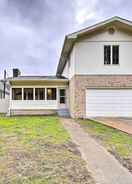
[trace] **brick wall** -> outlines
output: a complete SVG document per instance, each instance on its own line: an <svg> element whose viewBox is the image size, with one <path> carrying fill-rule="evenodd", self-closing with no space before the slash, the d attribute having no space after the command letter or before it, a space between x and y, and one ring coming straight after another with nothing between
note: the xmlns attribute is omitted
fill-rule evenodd
<svg viewBox="0 0 132 184"><path fill-rule="evenodd" d="M76 75L71 79L69 84L70 96L70 108L71 116L74 118L84 118L86 113L86 108L85 110L86 105L85 100L86 102L86 89L91 88L128 88L132 88L132 75Z"/></svg>
<svg viewBox="0 0 132 184"><path fill-rule="evenodd" d="M71 117L74 117L75 109L75 77L74 77L70 80L69 85L69 108Z"/></svg>

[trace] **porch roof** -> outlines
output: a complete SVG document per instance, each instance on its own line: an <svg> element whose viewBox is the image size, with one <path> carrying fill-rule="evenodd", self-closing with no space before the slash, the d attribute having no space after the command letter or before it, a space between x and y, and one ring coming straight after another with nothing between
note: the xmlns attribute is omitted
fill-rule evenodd
<svg viewBox="0 0 132 184"><path fill-rule="evenodd" d="M17 76L19 77L9 78L9 81L12 86L13 85L42 85L46 84L47 86L47 84L54 85L67 85L68 83L68 79L64 77L60 76Z"/></svg>

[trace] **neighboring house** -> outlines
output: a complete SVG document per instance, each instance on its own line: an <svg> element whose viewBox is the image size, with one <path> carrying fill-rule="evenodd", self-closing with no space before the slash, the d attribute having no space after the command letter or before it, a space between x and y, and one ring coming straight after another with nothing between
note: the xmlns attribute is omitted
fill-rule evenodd
<svg viewBox="0 0 132 184"><path fill-rule="evenodd" d="M127 117L132 116L132 22L118 17L114 17L110 19L72 34L67 35L65 39L56 75L55 77L24 77L20 76L10 79L11 88L10 97L10 104L9 111L11 115L18 114L38 114L36 113L43 114L65 109L69 110L71 117L76 118L85 118L97 116L125 116Z"/></svg>
<svg viewBox="0 0 132 184"><path fill-rule="evenodd" d="M9 83L4 81L5 80L0 80L0 101L1 99L5 99L9 98L10 87Z"/></svg>
<svg viewBox="0 0 132 184"><path fill-rule="evenodd" d="M9 94L10 90L10 86L8 81L4 80L0 80L0 113L7 113L8 112L9 104L9 99L10 95Z"/></svg>

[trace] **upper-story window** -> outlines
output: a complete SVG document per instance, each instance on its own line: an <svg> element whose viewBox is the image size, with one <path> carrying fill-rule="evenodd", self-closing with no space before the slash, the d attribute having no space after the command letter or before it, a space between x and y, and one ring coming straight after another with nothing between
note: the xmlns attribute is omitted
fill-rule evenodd
<svg viewBox="0 0 132 184"><path fill-rule="evenodd" d="M119 45L105 45L104 48L104 64L107 65L111 65L109 64L115 65L119 64Z"/></svg>
<svg viewBox="0 0 132 184"><path fill-rule="evenodd" d="M113 45L112 48L112 56L113 58L112 57L113 63L114 64L119 64L119 45Z"/></svg>
<svg viewBox="0 0 132 184"><path fill-rule="evenodd" d="M104 48L104 64L108 64L107 65L111 64L111 46L109 45L105 45Z"/></svg>

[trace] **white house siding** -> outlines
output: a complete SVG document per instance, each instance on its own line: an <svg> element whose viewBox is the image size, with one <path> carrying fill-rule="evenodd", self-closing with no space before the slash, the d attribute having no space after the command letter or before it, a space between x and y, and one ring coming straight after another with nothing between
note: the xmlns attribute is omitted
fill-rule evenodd
<svg viewBox="0 0 132 184"><path fill-rule="evenodd" d="M75 66L76 58L75 60L76 50L76 46L75 46L72 51L70 57L69 70L69 79L70 79L74 76L75 72Z"/></svg>
<svg viewBox="0 0 132 184"><path fill-rule="evenodd" d="M4 95L4 83L0 81L0 113L7 113L8 112L9 104L9 84L6 84L5 94L5 98Z"/></svg>
<svg viewBox="0 0 132 184"><path fill-rule="evenodd" d="M70 57L66 64L62 73L62 76L67 77L69 79L70 79L74 76L75 72L75 63L76 59L75 61L76 46L75 46L71 52Z"/></svg>
<svg viewBox="0 0 132 184"><path fill-rule="evenodd" d="M109 33L106 29L106 31L95 33L97 34L93 34L93 35L86 38L85 37L85 41L124 41L129 40L127 41L132 41L132 34L119 30L116 30L114 34L109 34Z"/></svg>
<svg viewBox="0 0 132 184"><path fill-rule="evenodd" d="M107 32L95 35L92 37L86 39L77 43L76 44L75 63L75 74L83 74L87 75L88 74L112 74L116 75L121 74L132 74L132 36L131 36L126 33L120 32L121 31L117 31L112 35L111 35ZM108 44L112 45L116 44L119 45L119 65L113 65L115 66L109 65L104 65L104 45L110 45Z"/></svg>
<svg viewBox="0 0 132 184"><path fill-rule="evenodd" d="M6 99L0 99L0 113L7 113L8 112L9 104L9 97L8 99L9 95Z"/></svg>
<svg viewBox="0 0 132 184"><path fill-rule="evenodd" d="M64 69L62 75L63 76L67 78L69 78L69 60L66 64Z"/></svg>
<svg viewBox="0 0 132 184"><path fill-rule="evenodd" d="M28 109L33 110L41 110L39 109L44 110L57 110L58 108L58 104L57 100L47 100L49 101L45 100L11 100L10 105L10 109L15 110L13 109L17 110L15 109L20 110L30 110Z"/></svg>
<svg viewBox="0 0 132 184"><path fill-rule="evenodd" d="M4 84L1 80L0 83L0 99L4 99ZM10 88L8 83L6 83L5 94L5 99L8 99L9 97L9 90Z"/></svg>

